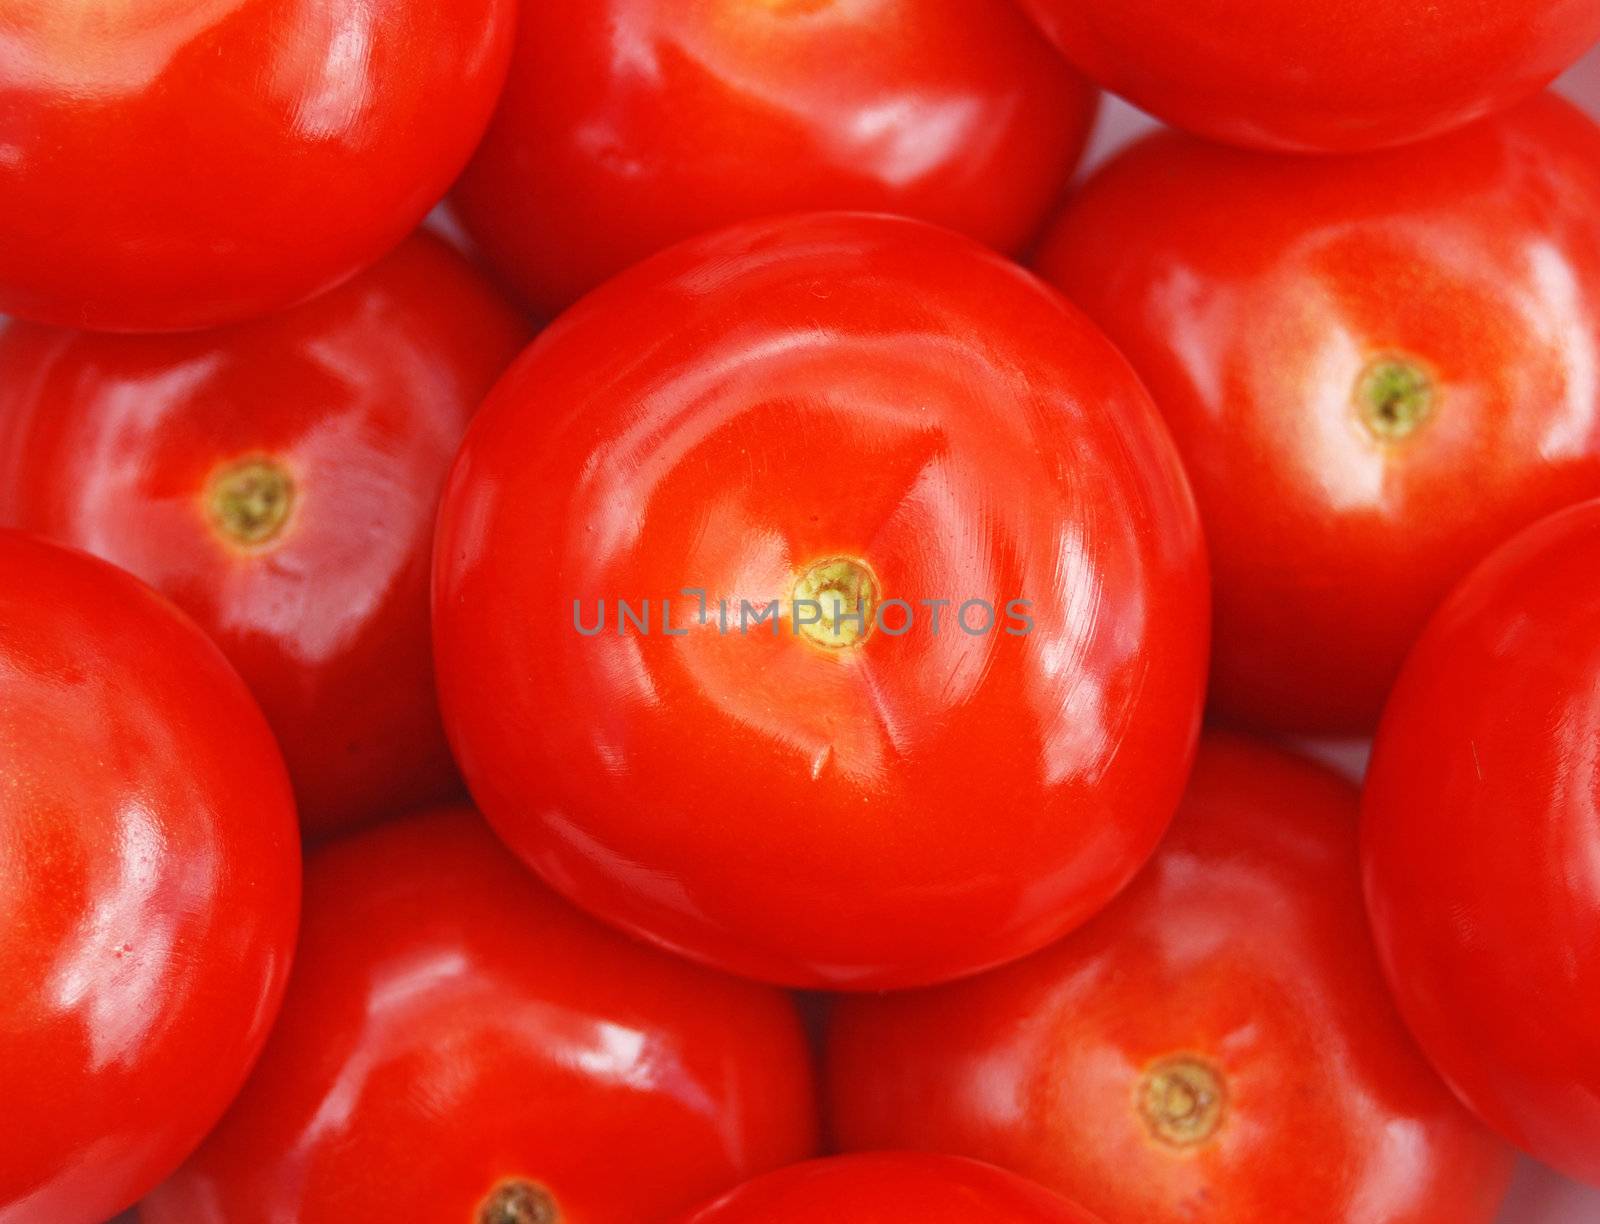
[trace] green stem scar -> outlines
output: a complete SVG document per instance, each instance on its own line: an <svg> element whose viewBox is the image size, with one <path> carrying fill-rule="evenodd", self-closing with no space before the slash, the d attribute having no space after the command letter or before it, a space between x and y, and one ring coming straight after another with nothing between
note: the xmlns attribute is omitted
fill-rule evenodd
<svg viewBox="0 0 1600 1224"><path fill-rule="evenodd" d="M795 583L793 594L793 614L796 631L817 645L830 650L842 650L860 645L872 634L878 606L880 585L871 567L863 560L850 557L831 557L808 566Z"/></svg>
<svg viewBox="0 0 1600 1224"><path fill-rule="evenodd" d="M1138 1102L1141 1115L1154 1138L1168 1145L1182 1148L1195 1146L1208 1140L1220 1126L1226 1108L1226 1088L1220 1072L1209 1063L1191 1055L1180 1055L1158 1061L1147 1069L1138 1089Z"/></svg>
<svg viewBox="0 0 1600 1224"><path fill-rule="evenodd" d="M210 480L206 500L212 525L228 542L241 547L259 549L271 543L281 534L293 510L296 494L294 481L282 465L270 459L253 456L219 470Z"/></svg>
<svg viewBox="0 0 1600 1224"><path fill-rule="evenodd" d="M1420 360L1407 356L1391 354L1380 356L1369 362L1358 378L1355 393L1355 404L1362 423L1381 442L1397 442L1409 437L1429 419L1435 409L1438 397L1436 382L1428 368Z"/></svg>
<svg viewBox="0 0 1600 1224"><path fill-rule="evenodd" d="M561 1224L562 1216L552 1195L542 1187L523 1179L512 1179L500 1183L480 1205L475 1224Z"/></svg>

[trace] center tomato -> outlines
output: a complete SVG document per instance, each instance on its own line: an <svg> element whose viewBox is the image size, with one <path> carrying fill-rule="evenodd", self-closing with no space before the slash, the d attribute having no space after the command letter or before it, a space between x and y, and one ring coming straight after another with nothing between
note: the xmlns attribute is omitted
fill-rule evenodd
<svg viewBox="0 0 1600 1224"><path fill-rule="evenodd" d="M1159 840L1184 784L1196 734L1208 628L1206 573L1193 504L1155 411L1125 362L1088 322L1029 275L970 241L918 222L833 213L759 223L685 245L639 267L581 303L538 341L481 410L447 492L437 542L434 627L447 726L474 793L506 839L559 889L607 918L670 947L741 973L796 984L867 988L945 979L1025 954L1091 915L1129 879Z"/></svg>

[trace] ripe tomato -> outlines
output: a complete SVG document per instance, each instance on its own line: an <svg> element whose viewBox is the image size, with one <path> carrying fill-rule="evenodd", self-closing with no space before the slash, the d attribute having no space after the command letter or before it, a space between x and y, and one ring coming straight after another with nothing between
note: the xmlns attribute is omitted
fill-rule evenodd
<svg viewBox="0 0 1600 1224"><path fill-rule="evenodd" d="M1443 1076L1491 1125L1536 1157L1580 1179L1600 1185L1600 982L1592 967L1600 936L1600 821L1596 815L1596 743L1600 741L1600 641L1594 630L1600 619L1600 503L1588 503L1541 522L1492 555L1451 595L1412 654L1383 718L1364 799L1363 844L1367 892L1378 946L1404 1016Z"/></svg>
<svg viewBox="0 0 1600 1224"><path fill-rule="evenodd" d="M731 971L791 984L864 988L940 980L1024 954L1086 918L1133 876L1171 819L1191 758L1203 685L1208 589L1194 508L1156 413L1123 359L1077 312L1020 269L969 240L915 221L850 214L820 214L752 224L684 245L625 274L566 314L508 374L476 420L444 498L435 565L435 634L446 723L472 790L509 844L565 894L624 928Z"/></svg>
<svg viewBox="0 0 1600 1224"><path fill-rule="evenodd" d="M643 1224L668 1218L752 1175L807 1156L814 1150L817 1124L808 1041L792 1001L777 991L712 974L630 941L583 916L534 882L471 811L430 812L327 845L308 860L304 931L282 1018L239 1101L193 1159L144 1204L143 1224L338 1224L358 1220L470 1221L474 1224Z"/></svg>
<svg viewBox="0 0 1600 1224"><path fill-rule="evenodd" d="M490 117L509 62L516 0L128 0L0 0L0 313L68 326L142 332L204 327L267 313L332 286L394 247L441 197L467 160Z"/></svg>
<svg viewBox="0 0 1600 1224"><path fill-rule="evenodd" d="M955 1158L898 1153L812 1161L760 1177L691 1216L683 1224L813 1224L821 1219L833 1224L1041 1224L1096 1224L1092 1217L1046 1191L1004 1171L972 1161Z"/></svg>
<svg viewBox="0 0 1600 1224"><path fill-rule="evenodd" d="M1041 257L1041 270L1099 321L1135 363L1174 430L1202 509L1217 588L1214 704L1223 718L1276 729L1340 734L1370 732L1407 650L1452 584L1491 548L1532 520L1600 490L1600 127L1561 101L1546 96L1504 118L1411 150L1352 159L1302 160L1237 153L1168 133L1146 141L1105 171L1062 216Z"/></svg>
<svg viewBox="0 0 1600 1224"><path fill-rule="evenodd" d="M1406 143L1447 131L1513 105L1558 76L1600 38L1600 7L1591 0L1286 0L1241 4L1239 0L1200 0L1176 6L1168 0L1022 0L1067 56L1101 84L1169 123L1222 141L1256 147L1307 152L1353 152Z"/></svg>
<svg viewBox="0 0 1600 1224"><path fill-rule="evenodd" d="M96 1224L130 1204L193 1150L239 1088L276 1013L292 954L299 902L299 847L289 783L270 732L237 676L199 630L156 593L107 564L11 531L0 531L0 931L0 1224Z"/></svg>
<svg viewBox="0 0 1600 1224"><path fill-rule="evenodd" d="M459 787L437 711L428 627L428 581L433 523L441 486L473 411L528 337L524 323L462 259L433 238L418 237L359 279L287 314L217 332L168 337L109 336L16 325L0 336L0 519L101 555L141 576L184 607L223 647L259 698L287 756L306 828L315 833L450 794Z"/></svg>
<svg viewBox="0 0 1600 1224"><path fill-rule="evenodd" d="M603 280L674 242L745 219L819 208L858 208L900 213L946 224L1009 252L1031 241L1068 184L1095 116L1097 96L1011 5L987 0L572 0L523 5L509 85L490 133L455 194L458 213L500 270L538 307L553 314Z"/></svg>
<svg viewBox="0 0 1600 1224"><path fill-rule="evenodd" d="M1088 926L1049 950L982 978L909 995L845 1000L833 1014L828 1053L832 1130L845 1148L904 1147L961 1153L995 1162L1051 1186L1111 1220L1182 1224L1204 1221L1290 1221L1301 1224L1487 1224L1510 1179L1512 1154L1459 1106L1414 1049L1384 989L1362 910L1356 843L1356 789L1317 766L1242 739L1215 737L1203 743L1191 787L1166 843L1133 886Z"/></svg>

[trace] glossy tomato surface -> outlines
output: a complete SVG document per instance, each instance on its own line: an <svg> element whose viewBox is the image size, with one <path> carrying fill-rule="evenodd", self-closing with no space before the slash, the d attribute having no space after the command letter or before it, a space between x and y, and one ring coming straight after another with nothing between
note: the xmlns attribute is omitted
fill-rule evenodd
<svg viewBox="0 0 1600 1224"><path fill-rule="evenodd" d="M156 593L105 563L14 532L0 530L0 931L0 1221L4 1224L101 1224L171 1171L200 1141L242 1083L275 1015L289 968L299 908L299 844L289 783L269 730L237 676L197 628Z"/></svg>
<svg viewBox="0 0 1600 1224"><path fill-rule="evenodd" d="M1180 795L1196 732L1207 641L1207 580L1193 505L1156 413L1122 358L1076 311L1025 272L969 240L913 220L822 213L739 227L675 249L610 283L547 330L501 384L477 418L444 499L435 572L435 633L446 724L473 793L507 841L564 894L631 931L735 972L791 984L861 988L934 981L1017 957L1082 921L1131 877L1159 839Z"/></svg>
<svg viewBox="0 0 1600 1224"><path fill-rule="evenodd" d="M1357 152L1422 140L1507 108L1549 83L1600 38L1600 7L1591 0L1253 0L1198 0L1178 6L1166 0L1021 0L1068 57L1095 80L1170 124L1222 141L1257 148L1310 152Z"/></svg>
<svg viewBox="0 0 1600 1224"><path fill-rule="evenodd" d="M470 809L432 811L329 844L308 861L304 930L284 1010L257 1071L222 1125L183 1169L143 1205L143 1224L343 1224L355 1220L458 1221L462 1224L646 1224L670 1218L751 1176L812 1154L817 1126L810 1051L794 1002L778 991L722 977L631 941L574 910L532 879Z"/></svg>
<svg viewBox="0 0 1600 1224"><path fill-rule="evenodd" d="M1170 133L1149 138L1103 171L1065 212L1040 255L1039 268L1105 328L1141 372L1173 430L1201 506L1217 589L1213 703L1224 719L1260 727L1339 734L1370 732L1407 650L1452 584L1494 546L1543 514L1600 492L1600 158L1600 128L1564 102L1545 96L1503 118L1415 149L1351 159L1287 159L1230 151Z"/></svg>
<svg viewBox="0 0 1600 1224"><path fill-rule="evenodd" d="M1492 555L1450 597L1411 656L1384 716L1365 790L1363 836L1367 894L1378 945L1403 1013L1430 1058L1455 1088L1488 1122L1534 1156L1582 1180L1600 1185L1600 984L1592 970L1600 939L1600 827L1596 743L1600 741L1600 639L1594 629L1600 621L1600 503L1585 503L1537 525Z"/></svg>
<svg viewBox="0 0 1600 1224"><path fill-rule="evenodd" d="M53 324L119 331L163 331L213 326L278 310L343 280L399 243L444 193L466 162L492 114L511 53L514 0L0 0L0 313Z"/></svg>
<svg viewBox="0 0 1600 1224"><path fill-rule="evenodd" d="M809 209L869 208L943 223L1010 252L1033 238L1071 179L1096 112L1096 94L1009 3L973 0L570 0L523 5L509 85L489 134L454 196L458 213L496 265L534 306L553 314L604 279L673 243L734 222Z"/></svg>
<svg viewBox="0 0 1600 1224"><path fill-rule="evenodd" d="M834 1158L798 1165L761 1177L692 1215L682 1224L813 1224L822 1219L834 1224L1052 1224L1099 1224L1091 1216L1037 1186L1001 1170L972 1161L947 1157L895 1153Z"/></svg>
<svg viewBox="0 0 1600 1224"><path fill-rule="evenodd" d="M913 1148L958 1153L995 1162L1051 1186L1112 1221L1171 1224L1271 1221L1325 1224L1489 1224L1509 1181L1513 1153L1461 1108L1417 1052L1387 996L1364 919L1357 855L1357 791L1314 764L1245 739L1216 736L1203 742L1189 792L1162 849L1128 891L1082 930L1042 953L989 975L930 991L844 1001L832 1015L828 1075L834 1136L846 1149Z"/></svg>
<svg viewBox="0 0 1600 1224"><path fill-rule="evenodd" d="M356 281L284 315L215 332L177 336L114 336L15 324L0 335L0 519L101 555L146 579L181 605L220 643L258 697L285 751L307 831L320 832L451 795L460 788L439 718L433 682L428 593L433 524L440 490L473 411L528 338L524 323L462 259L432 237L418 236Z"/></svg>

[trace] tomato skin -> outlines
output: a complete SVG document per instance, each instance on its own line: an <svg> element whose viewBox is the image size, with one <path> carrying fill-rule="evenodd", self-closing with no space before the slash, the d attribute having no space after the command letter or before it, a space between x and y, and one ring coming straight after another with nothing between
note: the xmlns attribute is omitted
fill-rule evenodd
<svg viewBox="0 0 1600 1224"><path fill-rule="evenodd" d="M2 1224L97 1224L130 1204L192 1151L238 1089L277 1011L294 943L299 903L299 845L288 779L269 731L238 677L196 627L150 589L104 563L15 532L0 530L0 930L0 1058L4 1087L0 1126L0 1217Z"/></svg>
<svg viewBox="0 0 1600 1224"><path fill-rule="evenodd" d="M151 0L109 5L0 0L0 41L6 48L0 79L0 196L0 313L44 323L116 331L174 331L216 326L281 309L337 284L397 245L449 188L488 123L509 62L516 0L206 0Z"/></svg>
<svg viewBox="0 0 1600 1224"><path fill-rule="evenodd" d="M627 930L733 972L792 985L870 988L940 980L1021 955L1084 919L1137 871L1172 815L1193 750L1205 663L1208 588L1193 506L1155 411L1123 360L1074 309L1011 263L962 237L910 220L852 214L819 214L746 225L681 246L622 276L563 316L511 371L477 417L445 496L436 544L435 638L445 722L470 787L493 824L518 853L566 896ZM884 600L986 599L997 612L991 633L955 632L953 603L937 633L930 618L830 651L795 632L790 592L819 560L851 557L875 571ZM575 609L590 628L599 605L656 600L655 632L576 633ZM783 605L771 628L720 631L719 599ZM1011 599L1032 600L1033 632L997 613ZM684 587L708 592L704 625ZM674 637L661 631L660 599L669 598Z"/></svg>
<svg viewBox="0 0 1600 1224"><path fill-rule="evenodd" d="M1188 795L1161 850L1130 888L1090 924L1047 951L987 975L920 993L845 999L832 1014L827 1047L831 1131L844 1150L896 1147L952 1152L995 1162L1052 1187L1109 1219L1154 1224L1284 1219L1303 1224L1489 1224L1509 1183L1513 1154L1456 1103L1413 1047L1385 991L1363 918L1357 855L1355 788L1323 768L1243 738L1213 734L1203 742ZM1195 1099L1217 1102L1217 1114L1173 1112L1171 1125L1144 1105L1164 1082L1185 1085ZM1210 1076L1181 1078L1194 1063Z"/></svg>
<svg viewBox="0 0 1600 1224"><path fill-rule="evenodd" d="M286 753L306 831L319 834L460 792L439 717L432 673L428 594L432 531L440 490L473 411L529 337L526 324L465 261L434 238L419 235L360 278L290 313L221 331L178 336L116 336L15 325L0 335L0 520L103 556L155 585L196 618L227 653L258 697ZM278 535L260 544L230 537L215 519L212 492L220 475L265 457L291 477L293 505Z"/></svg>
<svg viewBox="0 0 1600 1224"><path fill-rule="evenodd" d="M687 1218L682 1224L812 1224L821 1218L836 1224L970 1224L977 1219L989 1224L1098 1224L1092 1217L1046 1191L1000 1169L957 1158L902 1153L836 1157L795 1166L761 1177Z"/></svg>
<svg viewBox="0 0 1600 1224"><path fill-rule="evenodd" d="M870 0L845 4L800 0L587 0L582 3L523 5L509 84L488 136L453 196L457 212L495 264L535 307L552 315L612 275L671 244L735 222L811 209L858 209L899 213L943 224L1010 252L1032 240L1071 179L1097 111L1097 95L1009 5L982 0Z"/></svg>
<svg viewBox="0 0 1600 1224"><path fill-rule="evenodd" d="M1173 431L1200 504L1212 560L1217 604L1212 706L1222 720L1253 727L1322 734L1369 734L1408 649L1453 583L1494 546L1543 514L1600 493L1600 396L1592 377L1600 344L1600 128L1567 104L1547 95L1502 118L1418 148L1357 159L1303 160L1232 152L1169 133L1144 142L1093 180L1060 219L1039 257L1040 271L1102 324L1140 371ZM1363 412L1368 375L1397 356L1431 387L1432 407L1408 435Z"/></svg>
<svg viewBox="0 0 1600 1224"><path fill-rule="evenodd" d="M1489 1124L1536 1157L1581 1180L1600 1184L1600 986L1588 968L1600 939L1600 886L1593 869L1600 843L1594 808L1593 757L1600 716L1593 680L1600 666L1594 628L1600 607L1593 580L1600 558L1600 503L1591 502L1550 517L1493 553L1451 594L1416 647L1384 714L1365 791L1362 829L1366 891L1378 947L1403 1014L1425 1051L1456 1090Z"/></svg>
<svg viewBox="0 0 1600 1224"><path fill-rule="evenodd" d="M513 1178L544 1188L563 1218L590 1224L644 1224L668 1218L748 1177L813 1153L817 1127L810 1048L793 1001L771 989L720 977L630 941L572 909L534 881L469 809L443 809L396 821L324 846L308 860L304 931L283 1014L254 1076L227 1117L192 1160L143 1204L142 1224L252 1224L284 1220L320 1224L369 1219L477 1221L480 1204Z"/></svg>
<svg viewBox="0 0 1600 1224"><path fill-rule="evenodd" d="M1305 0L1299 3L1241 4L1236 0L1200 0L1177 7L1166 0L1021 0L1065 54L1099 83L1173 125L1229 144L1284 151L1339 153L1358 152L1423 140L1504 110L1531 95L1579 60L1600 36L1600 9L1588 0Z"/></svg>

